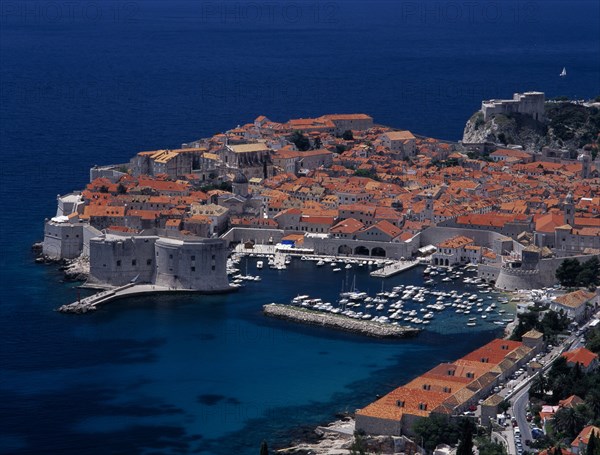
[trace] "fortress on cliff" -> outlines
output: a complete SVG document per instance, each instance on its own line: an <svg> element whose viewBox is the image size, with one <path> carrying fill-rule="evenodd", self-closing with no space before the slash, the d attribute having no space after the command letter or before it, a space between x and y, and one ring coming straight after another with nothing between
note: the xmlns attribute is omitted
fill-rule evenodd
<svg viewBox="0 0 600 455"><path fill-rule="evenodd" d="M545 122L545 94L542 92L526 92L524 93L515 93L512 99L504 100L499 100L495 99L483 101L481 110L484 117L484 121L488 121L493 115L500 114L504 114L517 113L530 116L534 119L541 122Z"/></svg>

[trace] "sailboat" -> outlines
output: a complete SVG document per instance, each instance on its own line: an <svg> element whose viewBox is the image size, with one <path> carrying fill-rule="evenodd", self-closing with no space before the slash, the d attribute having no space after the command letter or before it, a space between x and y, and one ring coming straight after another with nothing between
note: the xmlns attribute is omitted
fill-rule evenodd
<svg viewBox="0 0 600 455"><path fill-rule="evenodd" d="M566 68L567 67L563 67L562 71L559 76L561 77L565 77L567 75Z"/></svg>

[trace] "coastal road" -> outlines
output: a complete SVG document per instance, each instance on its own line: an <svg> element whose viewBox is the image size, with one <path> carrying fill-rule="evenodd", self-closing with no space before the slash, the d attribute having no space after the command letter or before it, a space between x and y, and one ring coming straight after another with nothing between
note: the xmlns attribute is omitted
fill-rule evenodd
<svg viewBox="0 0 600 455"><path fill-rule="evenodd" d="M516 421L521 433L521 439L524 451L529 449L525 441L528 440L532 440L531 430L529 424L526 419L526 408L529 401L529 382L523 389L516 393L512 400L512 414Z"/></svg>

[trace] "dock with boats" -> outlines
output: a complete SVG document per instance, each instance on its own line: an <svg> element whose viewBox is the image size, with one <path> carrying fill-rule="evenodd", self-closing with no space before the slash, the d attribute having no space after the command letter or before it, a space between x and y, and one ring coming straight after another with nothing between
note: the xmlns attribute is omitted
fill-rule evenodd
<svg viewBox="0 0 600 455"><path fill-rule="evenodd" d="M420 329L408 326L393 325L366 320L355 319L339 314L330 314L321 312L306 308L280 304L272 303L263 306L263 311L266 316L307 324L321 326L355 333L378 338L404 338L417 335L420 331Z"/></svg>
<svg viewBox="0 0 600 455"><path fill-rule="evenodd" d="M403 261L398 261L388 265L380 269L374 271L369 274L373 277L386 278L393 276L402 272L410 269L418 265L421 262L417 260L409 261L405 260Z"/></svg>
<svg viewBox="0 0 600 455"><path fill-rule="evenodd" d="M314 323L324 320L317 315L330 315L338 318L324 318L328 321L353 320L358 323L367 322L374 323L379 326L408 327L420 330L432 323L442 313L447 313L443 318L462 319L466 327L470 328L490 324L504 327L514 319L513 314L507 313L502 304L508 304L508 299L478 278L470 275L475 273L471 267L435 267L429 266L423 271L425 280L424 286L399 284L385 292L383 280L381 290L374 297L357 289L355 278L347 291L342 288L339 298L328 302L310 295L299 295L293 298L287 307L291 308L289 313L283 313L294 319L300 318L300 322ZM458 280L473 289L469 291L436 287L430 287L437 284L442 285ZM307 322L306 312L318 316L311 316Z"/></svg>

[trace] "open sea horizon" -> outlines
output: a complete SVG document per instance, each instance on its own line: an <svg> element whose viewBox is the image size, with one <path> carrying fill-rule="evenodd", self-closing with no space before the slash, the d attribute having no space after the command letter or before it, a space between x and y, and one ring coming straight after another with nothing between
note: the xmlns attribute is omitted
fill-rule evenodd
<svg viewBox="0 0 600 455"><path fill-rule="evenodd" d="M510 98L514 92L540 90L550 97L592 98L600 94L600 5L597 1L453 0L369 1L225 1L1 0L0 5L0 253L0 453L36 454L143 453L256 454L263 438L273 445L286 443L297 430L332 420L336 412L352 411L445 360L454 360L502 333L502 329L492 325L469 328L442 318L413 340L385 341L263 318L260 307L272 301L286 302L301 292L332 300L339 291L341 277L298 260L286 271L262 270L263 279L231 295L139 298L111 304L93 314L69 317L52 310L76 298L75 283L64 283L57 267L36 265L29 247L43 238L43 221L56 213L56 195L83 188L94 164L124 163L138 151L169 148L250 122L260 114L277 121L334 113L367 112L377 122L442 139L460 140L464 124L485 98ZM396 283L422 284L419 268L385 281L386 290ZM376 293L382 283L357 270L357 287ZM566 66L567 78L557 76Z"/></svg>

